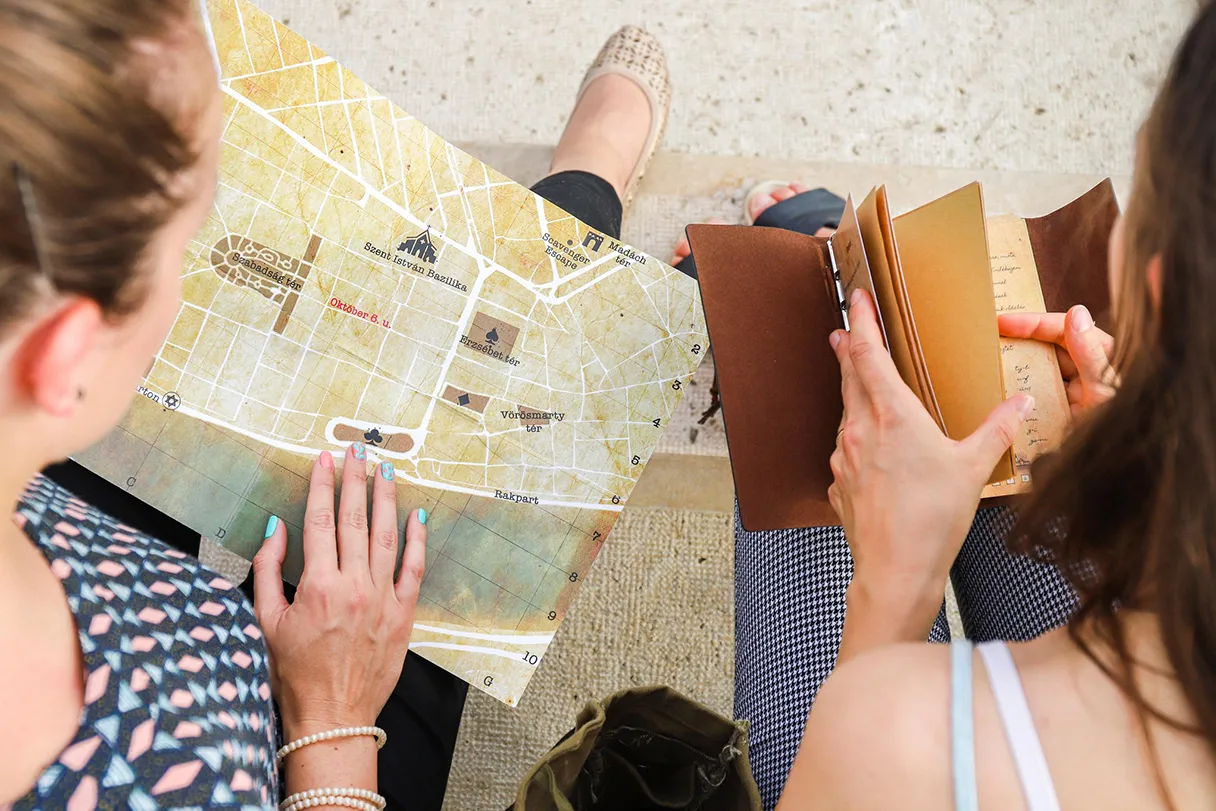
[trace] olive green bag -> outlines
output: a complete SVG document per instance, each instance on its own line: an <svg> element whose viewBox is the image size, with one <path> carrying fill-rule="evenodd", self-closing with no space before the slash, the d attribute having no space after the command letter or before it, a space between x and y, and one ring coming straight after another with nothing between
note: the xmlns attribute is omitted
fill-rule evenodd
<svg viewBox="0 0 1216 811"><path fill-rule="evenodd" d="M760 811L761 804L748 759L746 722L734 723L667 687L646 687L620 691L601 702L589 702L578 716L576 726L523 778L512 811L643 811L676 809L680 811Z"/></svg>

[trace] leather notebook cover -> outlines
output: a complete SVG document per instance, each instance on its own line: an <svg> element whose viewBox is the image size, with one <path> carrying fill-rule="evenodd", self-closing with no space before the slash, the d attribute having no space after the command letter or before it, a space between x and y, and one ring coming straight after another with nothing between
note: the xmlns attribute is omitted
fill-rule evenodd
<svg viewBox="0 0 1216 811"><path fill-rule="evenodd" d="M832 276L826 240L777 229L719 225L689 225L686 232L696 259L703 302L721 391L723 415L743 527L750 531L793 528L840 523L826 497L833 478L828 462L835 447L836 433L843 410L840 371L827 337L843 324Z"/></svg>
<svg viewBox="0 0 1216 811"><path fill-rule="evenodd" d="M1109 237L1119 213L1119 208L1111 180L1107 179L1071 203L1044 217L1025 219L1047 312L1063 312L1077 304L1084 304L1090 311L1098 325L1109 332L1111 328L1111 303L1108 275Z"/></svg>

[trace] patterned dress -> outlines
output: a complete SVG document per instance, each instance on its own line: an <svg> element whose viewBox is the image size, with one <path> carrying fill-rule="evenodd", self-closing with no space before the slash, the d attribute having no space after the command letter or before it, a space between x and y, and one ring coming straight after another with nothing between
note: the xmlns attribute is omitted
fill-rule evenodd
<svg viewBox="0 0 1216 811"><path fill-rule="evenodd" d="M84 704L76 738L39 777L34 788L11 807L15 809L65 808L71 811L117 807L139 809L198 807L272 808L278 799L274 755L275 738L266 649L255 618L239 590L188 556L122 525L40 476L29 483L14 519L43 553L62 584L77 627L86 670Z"/></svg>
<svg viewBox="0 0 1216 811"><path fill-rule="evenodd" d="M775 808L797 753L811 706L819 689L834 668L845 617L845 593L852 576L853 562L842 527L827 527L751 532L744 529L736 508L735 535L736 633L735 717L750 719L749 756L765 809ZM950 573L966 637L976 642L1029 640L1066 622L1077 606L1077 595L1057 568L1008 552L1003 542L1016 517L1007 507L980 509ZM929 637L934 642L950 641L951 635L943 610Z"/></svg>

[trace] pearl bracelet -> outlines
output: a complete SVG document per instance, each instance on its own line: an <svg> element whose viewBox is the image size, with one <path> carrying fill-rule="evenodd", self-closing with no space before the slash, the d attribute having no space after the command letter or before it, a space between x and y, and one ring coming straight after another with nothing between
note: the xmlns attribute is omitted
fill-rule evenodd
<svg viewBox="0 0 1216 811"><path fill-rule="evenodd" d="M361 811L382 811L382 808L371 803L345 796L323 794L317 797L298 801L282 810L285 811L303 811L308 808L334 806L341 806Z"/></svg>
<svg viewBox="0 0 1216 811"><path fill-rule="evenodd" d="M299 811L307 808L328 805L341 805L365 811L383 811L386 807L386 798L370 790L357 788L322 788L304 791L289 796L278 805L282 811ZM351 801L360 805L351 805ZM350 802L342 802L338 800L345 800Z"/></svg>
<svg viewBox="0 0 1216 811"><path fill-rule="evenodd" d="M279 749L276 755L276 760L280 762L288 755L306 746L325 741L348 737L372 736L376 738L378 750L384 747L387 740L387 734L383 729L373 726L361 726L336 729L314 734L295 740Z"/></svg>

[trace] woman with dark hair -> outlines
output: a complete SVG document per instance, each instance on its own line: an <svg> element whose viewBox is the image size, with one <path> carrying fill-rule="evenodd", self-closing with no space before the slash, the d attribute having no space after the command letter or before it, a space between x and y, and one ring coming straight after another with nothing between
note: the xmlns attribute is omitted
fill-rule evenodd
<svg viewBox="0 0 1216 811"><path fill-rule="evenodd" d="M902 380L885 350L873 303L861 292L850 309L851 332L831 336L842 371L845 412L831 466L836 480L828 494L845 527L842 537L834 529L740 534L739 672L736 700L764 715L764 732L753 735L753 759L771 766L798 747L791 770L757 773L766 802L782 809L1113 809L1216 809L1216 416L1216 91L1216 5L1202 10L1176 53L1170 73L1140 134L1134 184L1126 215L1111 234L1109 275L1115 308L1114 338L1099 330L1083 306L1064 313L1001 315L1001 334L1055 343L1076 423L1064 446L1035 469L1035 495L1016 512L975 509L992 466L1014 437L1026 404L1020 396L1004 403L975 435L957 443L946 438ZM953 564L1015 595L991 592L978 645L959 639L949 646L926 646ZM756 639L806 625L771 620L801 613L826 617L841 637L819 630L758 654ZM782 681L811 680L810 694L830 672L808 716L803 694L778 703ZM747 612L748 594L772 593L784 587L763 628ZM801 583L763 563L800 554ZM760 204L775 213L802 190L791 188ZM751 659L771 662L762 674Z"/></svg>

